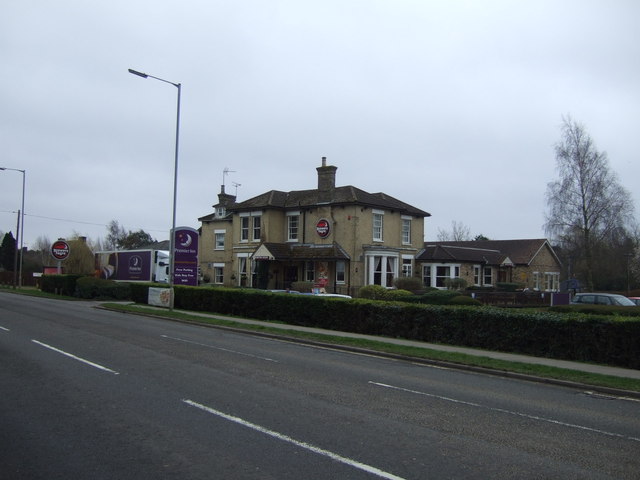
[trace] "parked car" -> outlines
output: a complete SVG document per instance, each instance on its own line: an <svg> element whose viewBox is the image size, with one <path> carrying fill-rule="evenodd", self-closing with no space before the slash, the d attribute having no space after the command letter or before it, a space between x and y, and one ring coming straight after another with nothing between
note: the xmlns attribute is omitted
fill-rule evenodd
<svg viewBox="0 0 640 480"><path fill-rule="evenodd" d="M640 306L640 297L627 297L632 301L637 305Z"/></svg>
<svg viewBox="0 0 640 480"><path fill-rule="evenodd" d="M571 304L592 304L599 305L622 306L638 306L633 301L623 295L603 293L579 293L574 295Z"/></svg>
<svg viewBox="0 0 640 480"><path fill-rule="evenodd" d="M312 293L303 293L303 295L308 295L316 297L329 297L340 298L351 299L352 297L348 295L329 293L316 293L310 292Z"/></svg>

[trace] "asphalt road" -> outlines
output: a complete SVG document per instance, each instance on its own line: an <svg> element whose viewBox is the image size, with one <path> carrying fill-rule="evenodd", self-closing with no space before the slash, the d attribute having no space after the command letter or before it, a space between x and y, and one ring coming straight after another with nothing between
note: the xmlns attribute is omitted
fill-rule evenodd
<svg viewBox="0 0 640 480"><path fill-rule="evenodd" d="M0 292L0 479L398 479L489 478L640 479L640 401L599 395L567 388L439 368L321 348L151 318L93 309L90 303L49 300Z"/></svg>

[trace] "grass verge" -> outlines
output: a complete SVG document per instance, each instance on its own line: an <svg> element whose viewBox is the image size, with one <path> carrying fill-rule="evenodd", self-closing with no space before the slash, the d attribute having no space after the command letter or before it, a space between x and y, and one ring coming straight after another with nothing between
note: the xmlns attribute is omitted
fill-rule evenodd
<svg viewBox="0 0 640 480"><path fill-rule="evenodd" d="M3 286L0 290L4 290L10 293L15 294L54 299L76 301L81 301L82 299L76 297L56 294L52 293L44 292L34 287L23 287L15 289L11 287L7 288Z"/></svg>
<svg viewBox="0 0 640 480"><path fill-rule="evenodd" d="M105 303L104 308L125 312L151 315L183 321L228 327L238 329L284 336L297 339L341 346L351 347L418 359L435 361L531 376L613 389L640 392L640 380L592 373L542 365L523 363L453 352L401 345L359 338L343 337L335 335L314 333L280 328L275 326L249 324L211 316L204 316L177 311L164 310L131 304Z"/></svg>

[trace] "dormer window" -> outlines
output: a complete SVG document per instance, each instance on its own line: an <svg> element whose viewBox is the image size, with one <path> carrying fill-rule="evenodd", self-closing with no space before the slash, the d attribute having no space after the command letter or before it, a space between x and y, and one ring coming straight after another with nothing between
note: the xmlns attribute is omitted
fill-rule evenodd
<svg viewBox="0 0 640 480"><path fill-rule="evenodd" d="M219 206L217 207L216 208L216 214L215 214L217 218L224 218L226 215L226 210L224 206Z"/></svg>

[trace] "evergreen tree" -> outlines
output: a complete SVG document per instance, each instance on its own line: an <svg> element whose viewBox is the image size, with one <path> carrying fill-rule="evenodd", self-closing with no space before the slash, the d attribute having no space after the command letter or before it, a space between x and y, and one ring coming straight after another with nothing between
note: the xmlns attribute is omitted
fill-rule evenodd
<svg viewBox="0 0 640 480"><path fill-rule="evenodd" d="M9 232L4 235L2 242L0 246L0 267L7 271L14 271L14 267L16 251L16 241L13 236L12 232Z"/></svg>

